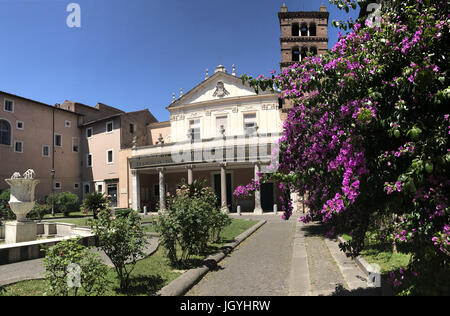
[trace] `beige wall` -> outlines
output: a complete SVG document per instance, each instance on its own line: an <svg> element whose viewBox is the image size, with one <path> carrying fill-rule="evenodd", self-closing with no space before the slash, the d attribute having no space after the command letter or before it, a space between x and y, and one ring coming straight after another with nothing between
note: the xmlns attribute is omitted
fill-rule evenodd
<svg viewBox="0 0 450 316"><path fill-rule="evenodd" d="M55 163L55 182L61 182L62 188L54 192L70 191L79 194L81 189L74 189L74 183L80 183L80 154L72 151L72 139L77 138L80 142L80 132L78 128L78 115L33 101L6 94L0 92L0 119L6 119L12 126L12 142L11 146L0 145L0 189L9 188L3 179L8 178L16 171L22 174L28 169L33 169L41 182L36 189L36 197L39 201L52 192L51 172L52 168L52 152L51 148L53 143L52 126L52 115L53 109L55 114L55 133L62 135L62 147L55 147L54 153ZM4 111L4 99L14 100L14 113ZM14 141L23 141L23 153L14 152ZM50 157L43 157L42 151L43 144L50 147ZM16 128L16 121L23 121L25 129L21 130ZM70 127L65 126L65 121L70 121Z"/></svg>
<svg viewBox="0 0 450 316"><path fill-rule="evenodd" d="M97 191L97 185L101 183L104 193L106 188L105 180L119 179L119 160L121 125L120 117L116 117L109 120L104 120L81 127L82 139L82 181L85 186L88 182L91 185L90 192ZM108 164L107 160L107 150L113 150L113 162ZM106 124L109 122L113 122L113 130L110 134L106 132ZM91 138L87 138L86 132L88 128L93 128L93 135ZM87 158L88 154L92 154L92 167L89 167L87 163Z"/></svg>

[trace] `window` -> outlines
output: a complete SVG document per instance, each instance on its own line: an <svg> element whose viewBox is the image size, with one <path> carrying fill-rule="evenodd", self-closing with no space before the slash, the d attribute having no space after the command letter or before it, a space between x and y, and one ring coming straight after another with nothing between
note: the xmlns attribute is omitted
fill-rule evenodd
<svg viewBox="0 0 450 316"><path fill-rule="evenodd" d="M62 135L58 134L55 134L55 146L58 147L62 147Z"/></svg>
<svg viewBox="0 0 450 316"><path fill-rule="evenodd" d="M199 140L200 138L200 120L198 119L196 120L191 120L190 123L190 136L191 140Z"/></svg>
<svg viewBox="0 0 450 316"><path fill-rule="evenodd" d="M4 102L4 111L9 112L14 112L14 101L5 99Z"/></svg>
<svg viewBox="0 0 450 316"><path fill-rule="evenodd" d="M87 138L91 138L93 135L93 128L87 128L86 132L86 136Z"/></svg>
<svg viewBox="0 0 450 316"><path fill-rule="evenodd" d="M310 29L309 36L316 36L316 25L315 23L311 23L310 25Z"/></svg>
<svg viewBox="0 0 450 316"><path fill-rule="evenodd" d="M313 47L310 48L310 51L312 55L317 55L317 48L313 46Z"/></svg>
<svg viewBox="0 0 450 316"><path fill-rule="evenodd" d="M90 185L89 184L85 184L84 187L84 192L85 194L89 194L90 192Z"/></svg>
<svg viewBox="0 0 450 316"><path fill-rule="evenodd" d="M87 157L87 167L92 167L93 162L93 158L92 154L88 154Z"/></svg>
<svg viewBox="0 0 450 316"><path fill-rule="evenodd" d="M308 50L307 47L303 47L300 54L301 56L301 60L302 60L307 57Z"/></svg>
<svg viewBox="0 0 450 316"><path fill-rule="evenodd" d="M79 151L79 142L77 137L73 137L72 140L72 148L73 152L78 153Z"/></svg>
<svg viewBox="0 0 450 316"><path fill-rule="evenodd" d="M113 122L111 121L112 122L107 122L106 125L106 132L109 133L113 132L114 126Z"/></svg>
<svg viewBox="0 0 450 316"><path fill-rule="evenodd" d="M79 183L74 183L74 189L77 190L79 189Z"/></svg>
<svg viewBox="0 0 450 316"><path fill-rule="evenodd" d="M300 30L301 34L301 36L308 36L308 27L306 23L303 23L301 26Z"/></svg>
<svg viewBox="0 0 450 316"><path fill-rule="evenodd" d="M42 156L45 157L49 157L50 155L50 147L46 145L43 145L42 148Z"/></svg>
<svg viewBox="0 0 450 316"><path fill-rule="evenodd" d="M24 130L24 122L22 121L16 121L16 128L19 130Z"/></svg>
<svg viewBox="0 0 450 316"><path fill-rule="evenodd" d="M113 150L108 150L107 153L107 162L108 164L112 164L114 162L113 159Z"/></svg>
<svg viewBox="0 0 450 316"><path fill-rule="evenodd" d="M294 23L292 26L292 36L299 36L299 32L300 30L299 25L298 23Z"/></svg>
<svg viewBox="0 0 450 316"><path fill-rule="evenodd" d="M129 125L130 129L129 129L131 134L133 134L135 130L134 128L134 124L131 124Z"/></svg>
<svg viewBox="0 0 450 316"><path fill-rule="evenodd" d="M15 147L14 151L17 153L23 153L23 142L21 141L15 141Z"/></svg>
<svg viewBox="0 0 450 316"><path fill-rule="evenodd" d="M257 124L256 123L256 113L252 113L250 114L244 114L244 134L247 135L251 135L255 133Z"/></svg>
<svg viewBox="0 0 450 316"><path fill-rule="evenodd" d="M63 187L62 186L61 182L55 182L54 189L59 190Z"/></svg>
<svg viewBox="0 0 450 316"><path fill-rule="evenodd" d="M2 145L6 145L11 146L11 139L12 137L11 126L9 122L5 120L0 120L0 144Z"/></svg>
<svg viewBox="0 0 450 316"><path fill-rule="evenodd" d="M217 135L220 136L222 135L221 130L222 132L222 127L226 132L227 126L227 116L216 117L216 125Z"/></svg>
<svg viewBox="0 0 450 316"><path fill-rule="evenodd" d="M71 126L71 121L65 121L65 127L70 128Z"/></svg>
<svg viewBox="0 0 450 316"><path fill-rule="evenodd" d="M97 192L102 193L103 193L103 185L101 184L100 183L97 187Z"/></svg>
<svg viewBox="0 0 450 316"><path fill-rule="evenodd" d="M300 61L300 50L298 48L294 48L293 50L292 48L292 61L297 62L295 61Z"/></svg>

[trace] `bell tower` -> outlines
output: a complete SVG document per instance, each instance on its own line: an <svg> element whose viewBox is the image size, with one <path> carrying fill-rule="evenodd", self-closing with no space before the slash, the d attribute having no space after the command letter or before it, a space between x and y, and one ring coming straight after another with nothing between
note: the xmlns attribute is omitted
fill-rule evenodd
<svg viewBox="0 0 450 316"><path fill-rule="evenodd" d="M314 55L320 55L324 53L328 50L328 25L329 13L323 3L318 11L303 11L289 12L284 2L278 15L280 24L281 32L280 45L281 43L281 61L280 65L281 69L285 68L299 62L306 57L308 52Z"/></svg>

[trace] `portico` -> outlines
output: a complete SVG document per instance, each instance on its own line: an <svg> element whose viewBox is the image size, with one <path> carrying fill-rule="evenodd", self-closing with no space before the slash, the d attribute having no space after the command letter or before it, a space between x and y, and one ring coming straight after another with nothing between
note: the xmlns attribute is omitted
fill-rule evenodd
<svg viewBox="0 0 450 316"><path fill-rule="evenodd" d="M174 194L182 180L189 184L198 179L204 179L217 195L217 205L224 212L236 212L238 204L242 212L252 212L259 214L265 212L273 212L274 205L279 203L280 190L274 182L266 184L251 197L237 200L232 194L238 186L246 186L253 178L258 179L261 172L268 172L267 166L274 163L272 153L277 146L281 135L282 125L279 108L278 95L267 92L255 93L254 89L242 82L233 69L233 74L228 74L224 66L219 65L212 77L206 76L205 80L188 92L175 99L167 108L170 113L170 125L159 124L149 131L155 142L151 145L133 148L132 155L129 159L129 168L132 172L132 204L134 209L142 209L145 205L149 211L166 210L166 194Z"/></svg>

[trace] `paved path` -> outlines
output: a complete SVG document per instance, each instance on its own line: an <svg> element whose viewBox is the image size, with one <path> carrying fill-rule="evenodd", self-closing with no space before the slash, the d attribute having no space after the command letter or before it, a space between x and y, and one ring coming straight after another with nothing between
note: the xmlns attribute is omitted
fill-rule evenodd
<svg viewBox="0 0 450 316"><path fill-rule="evenodd" d="M267 223L245 241L220 263L217 271L210 272L195 286L185 295L190 296L287 296L348 295L377 295L373 291L367 290L367 282L364 274L351 259L347 258L339 249L337 241L324 238L324 232L319 224L310 224L306 225L298 222L298 216L293 216L288 222L284 222L279 216L266 215L249 217L255 219L266 219Z"/></svg>
<svg viewBox="0 0 450 316"><path fill-rule="evenodd" d="M280 216L267 215L265 216L243 216L243 218L256 219L264 219L268 222L234 250L227 258L220 262L218 270L207 274L200 282L185 295L192 296L281 296L289 294L287 281L289 273L295 227L295 218L285 223Z"/></svg>
<svg viewBox="0 0 450 316"><path fill-rule="evenodd" d="M42 279L46 269L42 266L43 260L41 257L41 259L37 259L4 265L0 265L0 285L6 285L11 284L22 281L29 280L38 279ZM152 237L144 250L144 252L147 256L153 253L158 248L159 242L159 238L155 237ZM97 249L92 250L100 254L100 257L108 266L113 267L112 263L103 251L100 251L97 247Z"/></svg>

